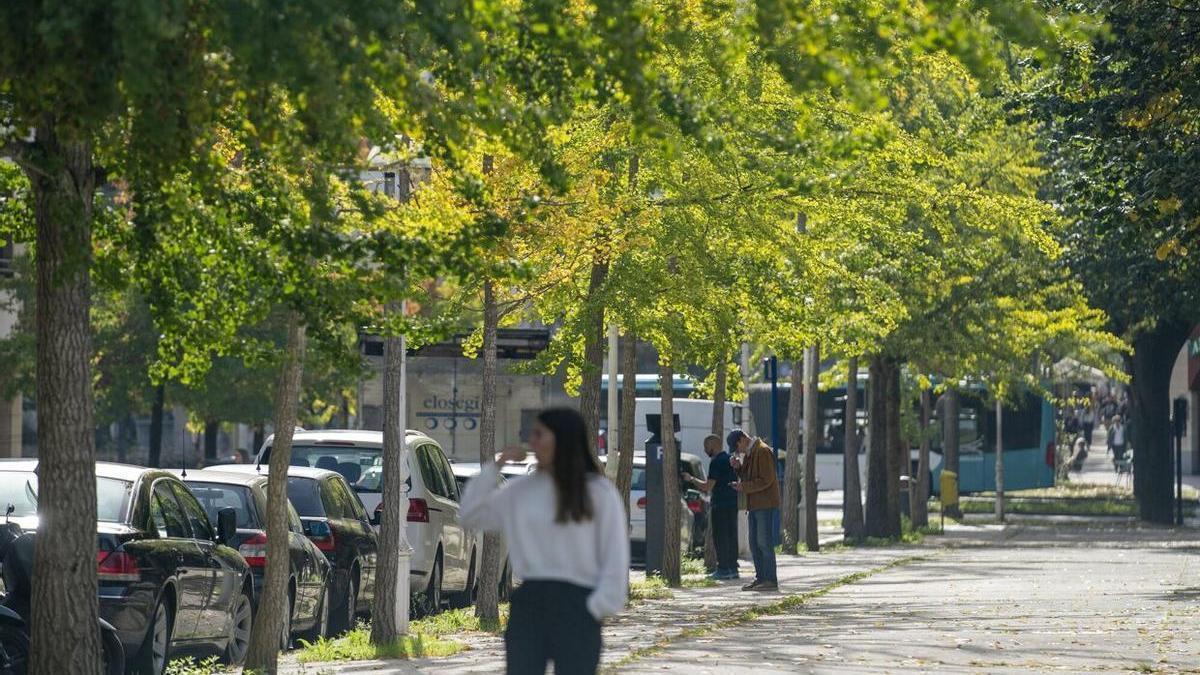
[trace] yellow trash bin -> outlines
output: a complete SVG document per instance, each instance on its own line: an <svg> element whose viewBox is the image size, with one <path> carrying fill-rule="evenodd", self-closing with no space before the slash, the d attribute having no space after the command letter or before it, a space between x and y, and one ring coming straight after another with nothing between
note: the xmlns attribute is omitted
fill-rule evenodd
<svg viewBox="0 0 1200 675"><path fill-rule="evenodd" d="M940 493L941 509L943 516L948 515L952 517L961 517L961 513L959 505L958 482L958 477L956 472L943 470L940 475Z"/></svg>

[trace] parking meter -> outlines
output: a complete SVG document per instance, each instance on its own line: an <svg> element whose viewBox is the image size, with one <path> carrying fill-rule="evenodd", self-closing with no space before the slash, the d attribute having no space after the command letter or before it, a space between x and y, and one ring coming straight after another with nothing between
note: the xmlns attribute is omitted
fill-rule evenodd
<svg viewBox="0 0 1200 675"><path fill-rule="evenodd" d="M663 567L663 547L665 527L665 511L661 414L647 414L647 429L651 435L645 445L646 462L645 553L645 570L647 575L661 574ZM675 415L674 422L675 431L679 430L679 418ZM675 443L678 449L678 438Z"/></svg>

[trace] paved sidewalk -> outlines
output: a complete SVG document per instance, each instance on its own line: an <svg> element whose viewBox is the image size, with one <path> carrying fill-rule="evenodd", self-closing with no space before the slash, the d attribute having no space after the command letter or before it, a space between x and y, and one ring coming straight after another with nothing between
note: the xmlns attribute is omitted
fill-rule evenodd
<svg viewBox="0 0 1200 675"><path fill-rule="evenodd" d="M661 641L678 639L683 631L709 623L715 623L747 609L777 603L788 596L816 591L848 575L871 570L914 554L935 555L935 551L901 547L845 549L822 554L779 557L780 593L761 594L740 591L740 585L747 581L725 582L712 587L673 590L673 599L648 601L634 606L606 624L604 630L604 663L610 666L623 660L636 650L650 647ZM344 673L501 673L504 666L502 638L488 635L473 635L467 638L468 650L449 658L415 660L411 662L381 661L300 665L290 656L281 661L281 673L295 674ZM742 574L750 573L751 566L743 561Z"/></svg>
<svg viewBox="0 0 1200 675"><path fill-rule="evenodd" d="M934 558L895 568L842 588L782 615L765 617L719 637L677 641L657 655L633 663L625 672L748 673L857 673L1200 672L1200 563L1195 556L1200 533L1162 528L1072 528L1018 527L950 531L945 539L957 539L961 547Z"/></svg>

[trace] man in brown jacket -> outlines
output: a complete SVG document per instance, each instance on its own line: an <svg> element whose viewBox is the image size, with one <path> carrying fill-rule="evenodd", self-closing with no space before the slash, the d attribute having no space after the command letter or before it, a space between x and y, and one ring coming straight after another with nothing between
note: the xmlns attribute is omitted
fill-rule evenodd
<svg viewBox="0 0 1200 675"><path fill-rule="evenodd" d="M777 591L778 585L775 551L776 535L781 499L774 454L768 446L759 439L752 439L738 428L730 433L728 443L737 447L736 459L731 461L737 470L739 479L733 487L746 496L749 520L749 536L756 580L742 588L748 591Z"/></svg>

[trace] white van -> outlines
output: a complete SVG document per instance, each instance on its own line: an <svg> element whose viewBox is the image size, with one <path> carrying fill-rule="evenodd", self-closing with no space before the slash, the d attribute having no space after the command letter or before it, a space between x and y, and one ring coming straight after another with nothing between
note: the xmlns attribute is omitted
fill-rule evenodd
<svg viewBox="0 0 1200 675"><path fill-rule="evenodd" d="M709 459L704 451L703 441L711 432L714 401L703 399L678 398L673 401L674 414L679 418L680 428L676 435L680 442L680 452L697 456L702 460L706 473ZM635 411L635 452L639 453L644 451L646 441L650 436L647 426L647 415L661 415L661 397L636 398ZM733 429L742 426L742 405L732 402L726 402L724 406L724 419L723 426L726 434ZM724 438L720 440L724 447Z"/></svg>

